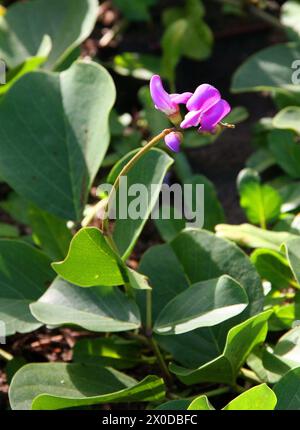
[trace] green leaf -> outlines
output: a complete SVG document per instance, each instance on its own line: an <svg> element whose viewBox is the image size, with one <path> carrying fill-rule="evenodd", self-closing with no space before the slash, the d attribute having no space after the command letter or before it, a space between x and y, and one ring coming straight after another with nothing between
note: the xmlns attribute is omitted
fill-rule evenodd
<svg viewBox="0 0 300 430"><path fill-rule="evenodd" d="M157 3L157 0L114 0L114 5L121 11L125 18L126 18L130 21L147 21L150 19L149 8Z"/></svg>
<svg viewBox="0 0 300 430"><path fill-rule="evenodd" d="M298 179L300 178L300 146L296 141L296 137L294 133L290 131L284 130L275 130L270 133L268 140L268 144L269 148L273 155L277 163L283 170L285 172L293 178Z"/></svg>
<svg viewBox="0 0 300 430"><path fill-rule="evenodd" d="M190 283L194 283L211 279L226 274L232 277L245 288L249 301L249 305L243 315L245 319L247 315L252 315L262 310L263 294L260 279L255 269L244 252L239 249L236 245L218 237L211 233L204 230L194 229L186 229L175 238L171 245Z"/></svg>
<svg viewBox="0 0 300 430"><path fill-rule="evenodd" d="M290 287L291 285L295 285L293 274L286 259L285 259L283 255L278 252L272 250L266 249L258 249L253 252L251 256L251 260L255 266L258 272L262 278L271 282L273 288L277 289L281 289Z"/></svg>
<svg viewBox="0 0 300 430"><path fill-rule="evenodd" d="M282 129L289 129L299 134L300 134L300 107L294 106L289 106L280 111L274 118L273 121L274 127Z"/></svg>
<svg viewBox="0 0 300 430"><path fill-rule="evenodd" d="M154 331L159 334L167 335L184 333L202 327L211 327L229 319L241 313L246 307L248 303L247 295L241 285L232 278L225 275L223 277L197 283L193 285L178 295L165 306L157 318L154 325Z"/></svg>
<svg viewBox="0 0 300 430"><path fill-rule="evenodd" d="M170 301L178 294L185 290L190 285L175 255L170 246L166 245L158 245L152 247L146 251L141 260L139 268L139 271L148 277L150 281L150 285L153 287L152 292L152 317L154 321L162 309ZM145 303L145 294L141 293L138 296L139 305L145 318L146 301ZM173 270L168 270L171 266Z"/></svg>
<svg viewBox="0 0 300 430"><path fill-rule="evenodd" d="M5 85L1 85L0 88L0 95L2 95L6 93L14 84L19 79L24 75L27 73L37 69L43 64L44 64L47 59L47 57L31 57L27 59L20 66L10 72L7 77L7 82ZM49 50L52 49L50 45Z"/></svg>
<svg viewBox="0 0 300 430"><path fill-rule="evenodd" d="M203 395L198 397L192 401L187 409L188 410L215 410L215 409L211 404L208 399L207 396Z"/></svg>
<svg viewBox="0 0 300 430"><path fill-rule="evenodd" d="M158 406L155 410L186 410L188 407L190 403L190 400L181 399L179 400L175 400L169 401Z"/></svg>
<svg viewBox="0 0 300 430"><path fill-rule="evenodd" d="M29 308L30 303L38 299L55 276L50 266L50 261L47 256L31 246L19 241L11 240L0 240L0 320L4 321L6 328L6 334L11 335L17 333L26 333L34 330L42 325L31 315Z"/></svg>
<svg viewBox="0 0 300 430"><path fill-rule="evenodd" d="M153 321L166 304L192 284L197 282L204 281L227 274L237 280L246 290L249 301L249 306L242 314L227 322L211 328L201 328L191 332L179 335L160 336L156 334L156 338L163 349L172 354L176 361L188 367L197 367L215 358L220 354L224 347L228 330L236 324L251 315L261 311L264 298L260 279L249 259L238 247L227 241L222 240L203 230L189 229L184 231L169 245L163 245L155 246L146 252L141 261L139 270L149 277L153 298ZM139 302L143 317L145 314L145 298L139 296ZM202 345L201 350L197 345Z"/></svg>
<svg viewBox="0 0 300 430"><path fill-rule="evenodd" d="M300 183L298 180L297 182L293 182L284 186L279 189L279 192L281 195L283 203L281 207L281 213L286 213L298 209L300 205ZM292 222L293 224L294 217L292 214Z"/></svg>
<svg viewBox="0 0 300 430"><path fill-rule="evenodd" d="M273 166L276 162L275 158L274 157L270 151L264 148L260 148L251 155L247 160L246 165L247 167L255 170L259 173L263 172L267 169Z"/></svg>
<svg viewBox="0 0 300 430"><path fill-rule="evenodd" d="M36 0L16 4L9 7L7 12L0 20L0 57L4 59L10 68L18 66L28 58L38 55L44 36L50 37L52 44L52 49L46 64L47 68L54 68L65 59L72 50L87 38L93 29L97 18L98 8L98 2L94 0ZM31 31L28 31L28 23L31 22ZM66 22L68 30L66 32Z"/></svg>
<svg viewBox="0 0 300 430"><path fill-rule="evenodd" d="M108 115L114 101L115 94L114 85L110 76L102 67L93 63L77 62L69 70L59 73L34 72L23 75L5 96L1 104L0 111L2 120L0 134L1 143L0 166L1 175L20 195L53 214L66 219L79 220L86 202L90 186L104 157L109 142L108 127Z"/></svg>
<svg viewBox="0 0 300 430"><path fill-rule="evenodd" d="M295 278L296 278L298 285L300 285L300 238L299 238L287 241L284 245L284 247L289 264Z"/></svg>
<svg viewBox="0 0 300 430"><path fill-rule="evenodd" d="M29 224L28 214L29 206L28 201L21 196L16 193L12 191L8 195L8 197L0 202L0 208L10 215L11 218L22 224Z"/></svg>
<svg viewBox="0 0 300 430"><path fill-rule="evenodd" d="M274 387L274 391L277 397L278 401L276 407L277 410L300 410L300 367L298 367L289 371Z"/></svg>
<svg viewBox="0 0 300 430"><path fill-rule="evenodd" d="M81 228L73 238L71 242L68 254L64 261L51 264L58 275L72 283L82 287L90 287L100 285L111 286L115 286L123 284L124 280L122 272L121 263L117 255L112 250L99 229L94 227Z"/></svg>
<svg viewBox="0 0 300 430"><path fill-rule="evenodd" d="M278 341L273 350L269 346L269 348L263 351L262 357L263 365L267 372L268 382L273 383L278 382L282 376L286 374L289 370L300 366L300 327L296 327L289 331L282 336Z"/></svg>
<svg viewBox="0 0 300 430"><path fill-rule="evenodd" d="M131 76L136 79L150 80L153 74L161 74L161 62L159 57L151 55L137 53L131 52L123 52L114 57L113 62L113 70L123 76Z"/></svg>
<svg viewBox="0 0 300 430"><path fill-rule="evenodd" d="M203 185L204 191L204 200L203 204L204 212L204 222L202 228L213 231L216 224L224 222L225 218L224 211L218 199L217 193L213 183L203 175L194 175L190 177L185 179L183 183L184 186L189 186L190 184L192 188L191 199L192 207L188 208L191 212L195 211L199 212L199 203L201 207L203 202L199 198L199 192L197 189L197 185ZM187 201L186 206L191 202Z"/></svg>
<svg viewBox="0 0 300 430"><path fill-rule="evenodd" d="M240 195L240 205L244 210L249 221L254 224L261 224L259 225L265 229L267 222L274 221L279 215L282 201L279 193L275 189L268 185L262 185L260 182L260 178L257 172L247 168L241 171L238 177L238 187Z"/></svg>
<svg viewBox="0 0 300 430"><path fill-rule="evenodd" d="M114 402L157 401L162 399L165 395L163 381L155 376L149 376L140 382L114 369L90 364L39 363L41 364L29 364L21 368L14 377L11 384L9 394L11 409L16 410L52 410Z"/></svg>
<svg viewBox="0 0 300 430"><path fill-rule="evenodd" d="M91 363L106 366L111 366L117 369L126 369L134 367L141 361L139 344L132 340L128 340L115 336L110 336L109 338L83 339L76 342L73 352L73 361L83 363Z"/></svg>
<svg viewBox="0 0 300 430"><path fill-rule="evenodd" d="M140 318L139 311L135 303L117 288L104 286L84 289L57 278L44 294L40 297L38 301L30 305L31 312L39 322L49 325L74 325L79 326L85 329L97 332L116 332L137 329L140 325Z"/></svg>
<svg viewBox="0 0 300 430"><path fill-rule="evenodd" d="M182 211L175 208L176 207L171 206L166 202L162 202L159 209L159 217L154 220L160 235L165 242L168 242L172 240L176 237L178 233L184 229L186 225L186 222L182 215Z"/></svg>
<svg viewBox="0 0 300 430"><path fill-rule="evenodd" d="M265 248L277 251L279 251L282 243L287 241L298 237L297 235L285 232L270 231L253 226L249 224L233 225L221 224L216 227L217 236L221 238L225 238L235 242L243 246L251 248Z"/></svg>
<svg viewBox="0 0 300 430"><path fill-rule="evenodd" d="M277 402L276 394L265 384L261 384L250 389L240 395L227 404L222 410L274 410Z"/></svg>
<svg viewBox="0 0 300 430"><path fill-rule="evenodd" d="M223 353L215 359L201 366L197 369L188 369L171 363L170 370L177 375L180 381L188 385L195 384L201 382L213 382L233 384L241 367L254 347L263 342L267 334L267 321L273 311L266 311L251 318L236 326L229 330L227 337L226 344Z"/></svg>
<svg viewBox="0 0 300 430"><path fill-rule="evenodd" d="M114 224L113 238L118 250L124 260L129 256L144 226L154 207L159 195L163 181L167 171L173 162L173 159L164 152L158 149L152 149L141 158L128 173L125 178L127 185L123 181L123 189L121 184L120 188L116 194L116 210L117 218ZM127 199L126 209L127 217L123 220L119 213L119 208L124 211L124 207L118 206L120 191L124 195L131 186L137 187ZM122 159L114 168L114 172L120 170L124 162ZM134 217L129 214L131 210L135 212ZM131 155L133 154L127 154L126 159Z"/></svg>
<svg viewBox="0 0 300 430"><path fill-rule="evenodd" d="M139 290L151 290L147 277L128 267L127 268L127 274L129 281L130 286L134 289Z"/></svg>
<svg viewBox="0 0 300 430"><path fill-rule="evenodd" d="M3 238L15 238L19 237L19 232L18 228L13 225L0 222L0 237Z"/></svg>
<svg viewBox="0 0 300 430"><path fill-rule="evenodd" d="M278 44L267 48L255 54L245 61L236 72L233 77L232 86L232 91L236 93L248 91L271 91L282 92L287 90L296 92L300 90L300 86L292 84L292 71L291 66L295 60L300 59L300 48L298 44L294 43L288 43L286 44Z"/></svg>
<svg viewBox="0 0 300 430"><path fill-rule="evenodd" d="M29 222L32 229L34 242L39 246L53 259L60 259L64 258L68 250L72 235L66 224L66 221L59 218L47 212L42 210L32 204L29 208L28 213Z"/></svg>

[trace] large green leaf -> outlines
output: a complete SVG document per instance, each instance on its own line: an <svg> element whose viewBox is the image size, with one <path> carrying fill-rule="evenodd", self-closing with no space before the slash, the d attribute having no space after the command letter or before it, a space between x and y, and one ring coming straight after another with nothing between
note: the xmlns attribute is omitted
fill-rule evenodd
<svg viewBox="0 0 300 430"><path fill-rule="evenodd" d="M289 129L294 131L299 134L300 134L300 107L294 106L289 106L280 111L274 118L273 121L274 126L281 129Z"/></svg>
<svg viewBox="0 0 300 430"><path fill-rule="evenodd" d="M77 62L69 69L61 73L32 72L25 75L7 92L0 106L1 124L0 136L1 142L0 167L2 177L20 194L40 207L56 215L66 219L79 220L86 202L89 189L104 156L109 142L108 116L115 97L115 89L111 78L104 68L94 63Z"/></svg>
<svg viewBox="0 0 300 430"><path fill-rule="evenodd" d="M232 86L232 92L259 91L300 91L300 86L292 84L292 71L291 66L295 60L300 59L300 49L299 44L293 43L286 44L281 44L269 47L253 55L242 64L233 77Z"/></svg>
<svg viewBox="0 0 300 430"><path fill-rule="evenodd" d="M47 62L47 68L53 68L63 61L73 49L86 39L93 29L97 18L98 4L97 0L36 0L23 3L18 3L10 7L5 15L0 18L0 56L5 60L9 67L14 67L18 66L28 58L38 54L45 34L51 37L52 49Z"/></svg>
<svg viewBox="0 0 300 430"><path fill-rule="evenodd" d="M270 231L253 226L249 224L233 225L221 224L216 227L217 236L221 238L225 238L235 242L243 246L251 248L265 248L274 250L279 251L282 244L287 241L293 239L298 238L297 235L285 232Z"/></svg>
<svg viewBox="0 0 300 430"><path fill-rule="evenodd" d="M276 162L283 170L285 172L293 178L297 179L300 178L300 147L296 140L296 136L292 131L286 130L273 130L269 135L268 141L268 145L270 150L275 158Z"/></svg>
<svg viewBox="0 0 300 430"><path fill-rule="evenodd" d="M94 287L86 289L73 285L59 278L57 278L44 294L40 297L38 301L30 305L30 310L37 320L48 325L76 325L92 331L101 332L116 332L137 329L140 325L140 318L139 311L135 303L117 288L113 287Z"/></svg>
<svg viewBox="0 0 300 430"><path fill-rule="evenodd" d="M248 303L247 295L239 283L229 276L225 275L219 278L196 283L178 295L165 306L158 316L155 322L154 329L156 333L165 335L185 333L201 327L211 327L229 319L241 313L246 307Z"/></svg>
<svg viewBox="0 0 300 430"><path fill-rule="evenodd" d="M213 382L233 384L241 367L254 347L264 341L268 331L267 321L273 311L266 311L251 318L236 326L229 330L227 337L226 344L223 353L215 359L201 366L197 369L188 369L171 363L170 370L184 383L189 385L201 382Z"/></svg>
<svg viewBox="0 0 300 430"><path fill-rule="evenodd" d="M265 384L261 384L250 389L240 395L227 404L222 410L274 410L277 402L276 396L272 390Z"/></svg>
<svg viewBox="0 0 300 430"><path fill-rule="evenodd" d="M190 283L194 283L218 277L224 274L229 275L237 281L245 288L249 301L249 305L243 315L252 315L262 310L263 294L260 279L255 269L244 252L234 244L219 237L205 230L193 229L187 229L181 233L172 241L171 245Z"/></svg>
<svg viewBox="0 0 300 430"><path fill-rule="evenodd" d="M47 410L60 409L105 403L116 402L154 401L161 400L165 396L163 381L155 376L149 376L140 382L114 369L90 364L41 363L43 364L28 364L21 368L15 375L12 381L9 392L10 404L13 410Z"/></svg>
<svg viewBox="0 0 300 430"><path fill-rule="evenodd" d="M277 397L278 401L276 407L277 410L300 410L300 367L298 367L289 371L274 387L274 391Z"/></svg>
<svg viewBox="0 0 300 430"><path fill-rule="evenodd" d="M258 173L248 168L241 171L238 177L238 187L240 195L240 206L244 209L248 219L252 224L260 224L265 229L267 222L275 220L279 215L282 201L279 193L275 189L268 185L260 183L260 178Z"/></svg>
<svg viewBox="0 0 300 430"><path fill-rule="evenodd" d="M33 237L34 242L39 246L53 259L63 259L67 252L72 236L71 231L67 228L66 221L61 219L56 216L44 211L33 205L29 206L28 214L29 222L32 229Z"/></svg>
<svg viewBox="0 0 300 430"><path fill-rule="evenodd" d="M117 218L114 224L113 239L121 255L126 259L130 254L158 198L163 180L168 169L174 161L164 152L158 149L152 149L143 156L128 173L124 179L128 185L126 185L124 181L120 188L116 194L116 210ZM127 217L122 217L119 213L119 208L124 212L124 207L118 204L120 193L122 193L122 200L124 203L124 194L132 187L127 199L126 204ZM125 160L121 160L114 170L116 173L123 165ZM130 155L126 155L127 160Z"/></svg>
<svg viewBox="0 0 300 430"><path fill-rule="evenodd" d="M41 323L36 320L31 314L29 308L30 303L38 299L44 293L46 288L53 278L54 274L50 266L50 261L48 257L36 249L27 244L13 240L0 240L0 320L4 321L6 328L6 334L11 335L17 332L22 333L27 333L41 326Z"/></svg>
<svg viewBox="0 0 300 430"><path fill-rule="evenodd" d="M99 285L114 286L120 285L124 283L124 279L122 273L121 263L118 257L107 243L105 238L99 229L94 227L87 227L81 229L73 238L71 242L68 254L64 261L51 264L55 271L63 278L70 282L82 287L90 287Z"/></svg>

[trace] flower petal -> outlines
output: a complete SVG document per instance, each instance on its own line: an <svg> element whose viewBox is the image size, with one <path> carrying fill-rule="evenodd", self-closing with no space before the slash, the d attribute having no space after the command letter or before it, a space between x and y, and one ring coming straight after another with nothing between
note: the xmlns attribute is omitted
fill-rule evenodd
<svg viewBox="0 0 300 430"><path fill-rule="evenodd" d="M189 92L185 92L181 94L172 94L170 95L172 102L176 103L177 104L186 104L189 99L190 99L193 94L194 93Z"/></svg>
<svg viewBox="0 0 300 430"><path fill-rule="evenodd" d="M190 111L196 110L200 110L204 112L209 109L221 99L220 92L214 87L208 84L202 84L196 89L192 97L188 100L187 105L187 109Z"/></svg>
<svg viewBox="0 0 300 430"><path fill-rule="evenodd" d="M172 102L170 95L164 90L163 85L161 79L159 75L153 75L150 81L150 90L151 96L156 108L162 111L168 115L174 113L178 110L176 103Z"/></svg>
<svg viewBox="0 0 300 430"><path fill-rule="evenodd" d="M179 152L182 139L182 135L180 133L172 132L167 135L166 135L164 139L166 144L170 150L171 149L174 152Z"/></svg>
<svg viewBox="0 0 300 430"><path fill-rule="evenodd" d="M184 119L181 123L180 125L183 129L191 127L195 127L199 125L202 113L202 111L200 110L198 111L191 111L186 114Z"/></svg>
<svg viewBox="0 0 300 430"><path fill-rule="evenodd" d="M221 100L208 110L204 112L201 118L201 126L199 130L199 131L206 132L214 132L215 128L220 121L227 115L228 115L231 110L231 108L228 102L222 99Z"/></svg>

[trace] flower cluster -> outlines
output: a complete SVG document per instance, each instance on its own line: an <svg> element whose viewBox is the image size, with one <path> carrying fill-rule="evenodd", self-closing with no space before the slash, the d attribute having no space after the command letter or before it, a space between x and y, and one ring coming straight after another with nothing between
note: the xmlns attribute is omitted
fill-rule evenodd
<svg viewBox="0 0 300 430"><path fill-rule="evenodd" d="M231 110L231 108L227 101L221 98L220 92L214 87L208 84L203 84L197 87L194 93L187 92L180 94L168 94L163 87L160 76L156 75L151 77L150 88L151 96L156 108L165 113L173 124L177 127L184 129L191 127L199 127L200 132L214 133L218 124L222 121L224 117L228 115ZM180 148L180 144L182 140L182 133L176 131L169 134L165 137L165 143L173 152L178 152ZM188 111L183 120L180 113L179 104L185 104Z"/></svg>

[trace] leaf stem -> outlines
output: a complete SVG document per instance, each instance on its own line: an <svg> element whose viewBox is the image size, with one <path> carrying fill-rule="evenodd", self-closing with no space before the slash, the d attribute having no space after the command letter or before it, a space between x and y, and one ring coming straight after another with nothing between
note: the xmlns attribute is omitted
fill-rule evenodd
<svg viewBox="0 0 300 430"><path fill-rule="evenodd" d="M156 357L160 368L162 373L162 376L167 387L169 387L169 388L173 386L173 379L170 373L167 365L165 361L157 343L155 339L154 339L153 336L149 337L149 342Z"/></svg>

